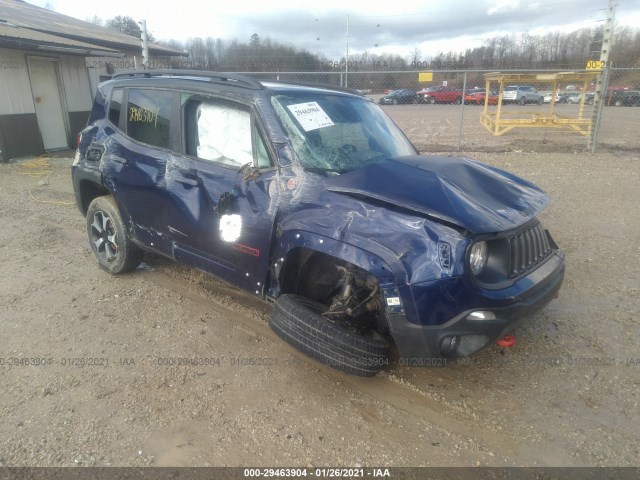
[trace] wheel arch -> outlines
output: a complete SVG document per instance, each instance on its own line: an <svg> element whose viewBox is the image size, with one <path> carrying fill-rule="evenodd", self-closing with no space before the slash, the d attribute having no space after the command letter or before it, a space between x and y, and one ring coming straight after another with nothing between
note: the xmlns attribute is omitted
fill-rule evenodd
<svg viewBox="0 0 640 480"><path fill-rule="evenodd" d="M310 244L293 242L286 251L282 249L280 255L274 263L273 281L269 290L270 296L275 299L287 294L300 295L315 301L320 301L333 289L328 286L338 284L340 267L354 267L362 273L375 278L380 297L381 307L374 329L383 334L391 331L387 314L404 313L404 302L399 300L401 296L395 282L395 278L388 264L374 254L338 241L312 234L299 232L292 236L298 241L303 238L316 240ZM389 298L393 299L390 303Z"/></svg>
<svg viewBox="0 0 640 480"><path fill-rule="evenodd" d="M282 235L275 252L272 268L272 280L269 292L271 297L276 297L284 293L291 293L298 279L300 268L313 256L320 256L330 261L352 265L375 277L382 292L385 293L385 289L395 287L396 283L392 267L378 255L341 241L304 231L291 231Z"/></svg>
<svg viewBox="0 0 640 480"><path fill-rule="evenodd" d="M106 187L91 180L83 179L78 183L78 205L83 215L86 215L90 203L96 198L102 196L111 195L111 192Z"/></svg>

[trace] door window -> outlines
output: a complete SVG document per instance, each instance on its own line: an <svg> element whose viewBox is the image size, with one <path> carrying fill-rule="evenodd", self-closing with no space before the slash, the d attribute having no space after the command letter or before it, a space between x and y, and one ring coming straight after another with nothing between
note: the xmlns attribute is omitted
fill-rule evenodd
<svg viewBox="0 0 640 480"><path fill-rule="evenodd" d="M224 102L217 102L206 100L190 99L185 106L186 133L186 153L202 159L235 167L240 167L247 164L254 164L253 139L256 138L256 147L257 165L262 168L271 166L265 143L252 125L250 111Z"/></svg>
<svg viewBox="0 0 640 480"><path fill-rule="evenodd" d="M170 148L170 120L174 93L170 91L159 90L129 89L127 105L127 135L138 141L154 146L165 148Z"/></svg>

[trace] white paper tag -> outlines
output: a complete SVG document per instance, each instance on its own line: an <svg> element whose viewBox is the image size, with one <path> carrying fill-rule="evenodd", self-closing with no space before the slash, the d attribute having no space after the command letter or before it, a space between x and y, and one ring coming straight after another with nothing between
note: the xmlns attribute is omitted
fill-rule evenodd
<svg viewBox="0 0 640 480"><path fill-rule="evenodd" d="M389 306L400 306L400 301L399 297L390 297L386 299L388 307Z"/></svg>
<svg viewBox="0 0 640 480"><path fill-rule="evenodd" d="M325 127L335 125L330 118L319 105L317 102L308 102L304 103L291 105L287 107L292 113L298 121L305 131L310 131Z"/></svg>

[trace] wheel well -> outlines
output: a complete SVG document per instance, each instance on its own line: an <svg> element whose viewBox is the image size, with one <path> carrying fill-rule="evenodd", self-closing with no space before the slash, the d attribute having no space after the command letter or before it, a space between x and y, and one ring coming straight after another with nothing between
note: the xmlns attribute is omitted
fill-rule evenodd
<svg viewBox="0 0 640 480"><path fill-rule="evenodd" d="M109 190L103 186L90 181L82 181L80 184L80 195L82 212L86 215L89 205L95 198L106 195L110 194Z"/></svg>
<svg viewBox="0 0 640 480"><path fill-rule="evenodd" d="M323 252L308 249L303 247L293 249L287 256L280 279L280 294L296 294L326 305L330 310L339 305L338 311L347 305L362 307L365 302L369 305L368 312L364 308L356 309L350 315L361 318L381 333L388 332L382 297L377 277L356 265ZM356 290L349 290L345 288L347 275ZM346 291L350 291L352 295L347 299Z"/></svg>
<svg viewBox="0 0 640 480"><path fill-rule="evenodd" d="M334 273L336 265L345 266L351 265L350 264L325 253L301 247L292 250L287 256L283 271L281 277L281 294L289 293L301 295L305 296L319 302L322 295L321 289L333 280L331 277ZM310 277L314 277L312 282Z"/></svg>

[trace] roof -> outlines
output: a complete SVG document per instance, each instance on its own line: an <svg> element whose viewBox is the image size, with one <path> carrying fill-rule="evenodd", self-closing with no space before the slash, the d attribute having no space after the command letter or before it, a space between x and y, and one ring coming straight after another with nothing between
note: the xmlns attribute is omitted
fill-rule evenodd
<svg viewBox="0 0 640 480"><path fill-rule="evenodd" d="M116 80L163 79L160 81L168 81L172 80L185 81L210 82L249 89L258 90L266 88L270 90L291 92L300 91L307 92L311 91L336 93L341 92L359 96L363 96L358 91L350 88L324 84L275 81L264 81L245 75L234 73L199 70L167 69L155 69L151 70L131 70L120 72L112 77Z"/></svg>
<svg viewBox="0 0 640 480"><path fill-rule="evenodd" d="M101 48L106 51L113 50L140 50L142 45L139 38L105 28L27 3L22 0L0 0L0 24L24 28L20 33L24 37L28 36L26 29L90 45L95 48ZM149 51L151 55L174 56L186 56L186 52L155 44L149 43ZM64 45L60 40L59 45ZM11 33L11 30L4 33Z"/></svg>

